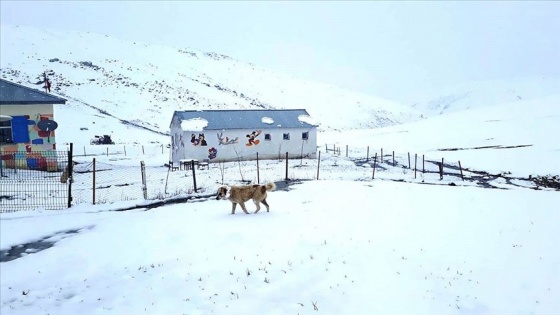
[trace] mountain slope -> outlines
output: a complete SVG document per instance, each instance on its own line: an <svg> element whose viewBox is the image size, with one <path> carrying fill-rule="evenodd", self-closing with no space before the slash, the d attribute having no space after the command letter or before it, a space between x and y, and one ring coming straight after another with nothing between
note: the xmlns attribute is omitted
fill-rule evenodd
<svg viewBox="0 0 560 315"><path fill-rule="evenodd" d="M560 94L560 77L529 77L523 78L484 81L451 87L441 91L435 96L427 97L420 101L413 102L412 107L427 116L431 116L474 109L507 103L518 102L528 100L532 100Z"/></svg>
<svg viewBox="0 0 560 315"><path fill-rule="evenodd" d="M40 89L42 85L42 75L45 71L53 84L53 93L69 99L68 106L57 106L56 119L61 120L59 136L63 142L86 143L93 135L115 133L113 138L118 142L118 133L134 129L142 140L160 141L168 131L171 116L174 110L268 108L306 108L320 125L320 130L333 130L383 127L414 120L419 116L416 111L398 103L320 83L301 80L269 71L216 53L207 53L187 48L174 48L121 40L98 34L38 29L6 25L2 25L0 71L3 78L28 86ZM71 118L77 115L91 115L91 123L84 126L71 125ZM123 123L114 125L115 120ZM348 116L352 119L339 119Z"/></svg>

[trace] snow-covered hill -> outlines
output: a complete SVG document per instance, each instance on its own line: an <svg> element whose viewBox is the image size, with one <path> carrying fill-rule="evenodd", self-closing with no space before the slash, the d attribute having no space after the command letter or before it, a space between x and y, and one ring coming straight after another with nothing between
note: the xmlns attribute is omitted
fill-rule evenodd
<svg viewBox="0 0 560 315"><path fill-rule="evenodd" d="M119 135L132 129L138 133L138 141L165 141L172 113L176 110L209 109L280 108L305 108L320 124L320 130L333 130L380 127L393 125L418 119L419 115L415 110L395 102L321 83L306 81L273 72L223 55L186 48L166 47L122 40L99 34L38 29L18 26L2 25L0 58L1 76L6 79L41 90L43 73L47 73L53 84L53 93L70 100L66 106L57 106L56 115L60 128L57 136L62 142L87 143L92 136L99 134L112 134L114 139L119 143ZM84 125L71 124L76 115L88 115L91 119Z"/></svg>
<svg viewBox="0 0 560 315"><path fill-rule="evenodd" d="M467 84L445 88L441 90L435 95L422 97L421 100L412 103L412 107L421 112L425 116L431 116L454 112L458 112L507 103L524 101L528 101L560 94L560 77L526 77L524 78L518 78L475 82Z"/></svg>

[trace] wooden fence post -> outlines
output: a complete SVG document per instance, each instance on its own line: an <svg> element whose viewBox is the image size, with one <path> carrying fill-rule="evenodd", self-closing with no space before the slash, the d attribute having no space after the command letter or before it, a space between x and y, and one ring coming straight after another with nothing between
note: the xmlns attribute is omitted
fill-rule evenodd
<svg viewBox="0 0 560 315"><path fill-rule="evenodd" d="M286 164L285 177L286 182L288 179L288 152L286 152Z"/></svg>
<svg viewBox="0 0 560 315"><path fill-rule="evenodd" d="M422 160L423 166L423 172L421 173L425 174L425 157L423 153L422 159L423 157L423 162Z"/></svg>
<svg viewBox="0 0 560 315"><path fill-rule="evenodd" d="M464 178L461 164L460 159L458 162L460 170L462 180L464 181Z"/></svg>
<svg viewBox="0 0 560 315"><path fill-rule="evenodd" d="M109 151L107 146L106 150L106 154L108 157L109 153L108 151Z"/></svg>
<svg viewBox="0 0 560 315"><path fill-rule="evenodd" d="M346 157L348 157L348 145L346 145Z"/></svg>
<svg viewBox="0 0 560 315"><path fill-rule="evenodd" d="M443 157L440 165L440 180L444 179L443 178L443 170L444 160Z"/></svg>
<svg viewBox="0 0 560 315"><path fill-rule="evenodd" d="M366 162L370 161L369 160L369 146L367 146L367 149Z"/></svg>
<svg viewBox="0 0 560 315"><path fill-rule="evenodd" d="M417 177L416 172L417 174L417 155L415 152L415 164L414 175L415 180Z"/></svg>
<svg viewBox="0 0 560 315"><path fill-rule="evenodd" d="M408 162L409 170L411 168L410 153L409 151L408 153Z"/></svg>
<svg viewBox="0 0 560 315"><path fill-rule="evenodd" d="M145 154L144 147L142 144L142 148L143 156Z"/></svg>
<svg viewBox="0 0 560 315"><path fill-rule="evenodd" d="M126 156L127 155L126 150L126 146L123 146L124 150L124 155Z"/></svg>
<svg viewBox="0 0 560 315"><path fill-rule="evenodd" d="M377 151L375 154L374 160L373 171L372 175L372 179L374 179L376 165L377 155Z"/></svg>
<svg viewBox="0 0 560 315"><path fill-rule="evenodd" d="M259 167L259 162L258 151L256 154L257 171L257 184L260 184L260 180Z"/></svg>
<svg viewBox="0 0 560 315"><path fill-rule="evenodd" d="M86 156L86 150L85 145L83 148L84 152L84 156Z"/></svg>
<svg viewBox="0 0 560 315"><path fill-rule="evenodd" d="M383 163L383 148L381 148L380 164L381 163Z"/></svg>
<svg viewBox="0 0 560 315"><path fill-rule="evenodd" d="M141 168L142 186L143 196L146 201L147 198L147 185L145 169L145 165L144 161L141 161Z"/></svg>
<svg viewBox="0 0 560 315"><path fill-rule="evenodd" d="M317 173L317 180L319 180L319 176L320 164L320 158L321 154L320 150L318 154L318 158Z"/></svg>
<svg viewBox="0 0 560 315"><path fill-rule="evenodd" d="M393 166L395 166L395 153L393 150L392 153Z"/></svg>

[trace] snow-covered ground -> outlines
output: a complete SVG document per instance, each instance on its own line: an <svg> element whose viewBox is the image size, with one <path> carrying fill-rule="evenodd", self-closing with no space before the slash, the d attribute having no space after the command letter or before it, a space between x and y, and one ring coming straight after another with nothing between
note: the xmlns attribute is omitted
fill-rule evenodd
<svg viewBox="0 0 560 315"><path fill-rule="evenodd" d="M404 314L556 314L560 309L560 235L558 231L560 195L555 189L537 189L529 180L515 185L498 180L490 181L496 189L481 188L467 171L464 183L458 176L446 176L442 182L437 174L419 175L415 180L411 169L404 168L403 148L429 151L428 156L456 154L464 161L475 151L481 156L471 158L477 169L516 174L555 174L558 149L554 140L558 124L554 99L539 103L491 108L482 116L448 114L413 124L383 129L320 134L321 142L341 146L357 134L349 155L355 158L364 158L365 149L360 143L394 144L388 148L397 148L398 167L391 167L387 161L377 171L373 181L371 163L357 165L345 156L344 147L340 156L322 152L320 180L315 180L317 160L292 160L289 177L310 180L291 182L268 195L271 212L246 215L239 210L232 216L230 203L209 197L148 208L149 201L127 200L95 205L81 203L65 211L26 211L0 214L0 277L1 314L20 314ZM97 156L104 163L126 166L145 159L148 171L166 174L166 153L135 157L130 149L127 157ZM243 179L257 181L254 162L224 165L224 182L231 184ZM221 183L220 167L214 164L207 170L197 170L199 185L210 195ZM260 182L283 181L284 161L261 161ZM482 146L486 141L495 145L532 144L536 150L519 155L523 148L440 151L436 148ZM172 182L192 185L189 171L170 172ZM497 124L480 122L481 117L491 120L498 118L507 129L488 127ZM442 126L449 126L450 137L436 137ZM150 182L151 187L163 187L162 178ZM506 155L524 163L507 163ZM515 128L516 124L541 128ZM549 157L539 160L537 151ZM247 202L249 210L254 211L254 204ZM459 122L477 118L470 124ZM136 206L134 210L114 211ZM546 104L539 112L537 104ZM508 152L502 157L495 152Z"/></svg>
<svg viewBox="0 0 560 315"><path fill-rule="evenodd" d="M55 242L53 247L34 253L31 248L23 257L1 263L1 309L3 314L312 314L465 314L555 314L560 308L560 254L557 249L560 239L558 231L560 195L554 191L538 191L521 188L505 190L411 184L386 181L305 181L269 194L270 212L246 215L239 210L230 216L230 202L212 199L164 206L149 210L111 211L123 204L93 206L81 205L67 211L1 214L2 251L15 245L33 242Z"/></svg>

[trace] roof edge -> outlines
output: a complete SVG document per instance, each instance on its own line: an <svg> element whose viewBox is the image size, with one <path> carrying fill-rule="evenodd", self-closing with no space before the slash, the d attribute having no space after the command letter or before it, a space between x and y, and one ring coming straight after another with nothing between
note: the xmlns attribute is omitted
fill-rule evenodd
<svg viewBox="0 0 560 315"><path fill-rule="evenodd" d="M39 93L43 95L57 99L59 99L53 102L27 102L23 101L15 102L7 102L0 100L0 104L3 105L8 105L12 104L14 105L37 104L65 104L68 100L59 96L47 93L37 89L32 88L1 78L0 77L0 81L2 81L13 86L26 89L36 93Z"/></svg>

